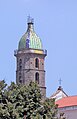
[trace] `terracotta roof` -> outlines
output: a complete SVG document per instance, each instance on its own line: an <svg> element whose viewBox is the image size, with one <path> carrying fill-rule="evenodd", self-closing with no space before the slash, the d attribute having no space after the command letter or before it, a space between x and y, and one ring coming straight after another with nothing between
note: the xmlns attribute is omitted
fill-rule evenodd
<svg viewBox="0 0 77 119"><path fill-rule="evenodd" d="M56 105L57 103L59 108L72 106L77 106L77 96L67 96L69 97L65 97L57 101L56 100Z"/></svg>

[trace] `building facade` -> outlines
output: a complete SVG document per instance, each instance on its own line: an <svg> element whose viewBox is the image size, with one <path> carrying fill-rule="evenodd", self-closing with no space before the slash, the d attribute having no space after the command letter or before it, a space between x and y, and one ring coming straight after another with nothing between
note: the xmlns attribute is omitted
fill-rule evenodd
<svg viewBox="0 0 77 119"><path fill-rule="evenodd" d="M50 96L50 100L52 98L56 99L54 100L57 101L65 97L68 97L68 95L66 94L61 86L59 86L56 92Z"/></svg>
<svg viewBox="0 0 77 119"><path fill-rule="evenodd" d="M63 113L64 113L64 117L66 117L66 119L77 119L77 96L67 96L69 97L65 97L57 101L56 100L56 104L58 104L58 114Z"/></svg>
<svg viewBox="0 0 77 119"><path fill-rule="evenodd" d="M17 63L16 70L16 83L18 84L27 85L32 81L37 83L40 88L41 92L41 93L44 99L46 97L46 93L45 80L45 73L44 66L45 56L47 55L47 51L45 50L43 50L42 43L41 39L37 36L34 30L34 22L32 18L29 18L28 21L27 25L28 25L27 31L26 32L22 37L19 42L18 46L18 50L15 50L14 55L16 58L16 65Z"/></svg>

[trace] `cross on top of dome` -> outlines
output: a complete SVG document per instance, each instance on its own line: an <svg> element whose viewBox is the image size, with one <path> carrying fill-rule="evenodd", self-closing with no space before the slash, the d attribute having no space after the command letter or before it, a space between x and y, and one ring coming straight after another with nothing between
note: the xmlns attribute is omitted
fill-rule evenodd
<svg viewBox="0 0 77 119"><path fill-rule="evenodd" d="M30 16L28 16L27 23L29 24L30 23L34 24L34 19Z"/></svg>

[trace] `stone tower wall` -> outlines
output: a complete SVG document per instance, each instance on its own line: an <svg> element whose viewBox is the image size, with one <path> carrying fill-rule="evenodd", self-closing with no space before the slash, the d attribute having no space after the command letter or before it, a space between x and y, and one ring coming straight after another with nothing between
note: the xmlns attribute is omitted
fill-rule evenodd
<svg viewBox="0 0 77 119"><path fill-rule="evenodd" d="M44 98L46 96L46 92L45 81L45 77L44 62L45 54L44 53L40 54L28 52L27 54L25 49L25 54L23 50L22 53L17 53L16 58L17 56L17 64L16 77L16 81L18 85L20 83L28 85L31 81L35 82L35 75L37 71L39 74L39 82L38 86L40 87L41 93L43 96ZM39 66L37 69L35 66L35 59L38 58L39 62ZM19 81L19 78L21 77L22 82Z"/></svg>

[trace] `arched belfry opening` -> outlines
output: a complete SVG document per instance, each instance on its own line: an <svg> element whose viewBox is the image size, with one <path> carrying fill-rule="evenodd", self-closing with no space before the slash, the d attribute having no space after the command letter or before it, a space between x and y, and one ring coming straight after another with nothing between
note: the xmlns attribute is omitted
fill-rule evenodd
<svg viewBox="0 0 77 119"><path fill-rule="evenodd" d="M46 95L46 91L45 82L45 77L44 62L45 58L47 55L47 54L46 50L43 50L42 43L41 39L38 36L35 32L34 27L34 21L33 19L29 17L27 25L28 25L28 27L25 34L22 36L20 40L18 45L18 49L16 50L15 50L14 54L16 58L17 62L16 73L16 83L19 84L21 83L22 84L28 85L31 81L35 82L34 81L38 83L36 84L38 84L42 94L45 99Z"/></svg>
<svg viewBox="0 0 77 119"><path fill-rule="evenodd" d="M22 70L22 59L19 59L19 70Z"/></svg>
<svg viewBox="0 0 77 119"><path fill-rule="evenodd" d="M35 67L38 68L39 68L39 59L37 57L35 60Z"/></svg>
<svg viewBox="0 0 77 119"><path fill-rule="evenodd" d="M22 84L23 83L22 79L22 75L20 71L19 74L19 83Z"/></svg>
<svg viewBox="0 0 77 119"><path fill-rule="evenodd" d="M35 81L38 85L39 83L39 73L37 71L35 74Z"/></svg>

